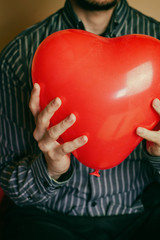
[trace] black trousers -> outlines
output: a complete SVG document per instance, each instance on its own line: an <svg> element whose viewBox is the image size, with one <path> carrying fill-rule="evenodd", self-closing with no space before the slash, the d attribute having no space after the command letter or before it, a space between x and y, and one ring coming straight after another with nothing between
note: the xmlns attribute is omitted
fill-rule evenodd
<svg viewBox="0 0 160 240"><path fill-rule="evenodd" d="M152 240L156 239L160 239L160 184L156 183L152 183L144 192L142 196L142 201L145 207L145 211L142 213L115 216L93 217L69 216L57 213L47 213L37 209L33 207L20 207L14 206L7 212L4 233L2 239L5 240L42 240L62 240L60 239L69 240L113 240L139 240L148 239Z"/></svg>

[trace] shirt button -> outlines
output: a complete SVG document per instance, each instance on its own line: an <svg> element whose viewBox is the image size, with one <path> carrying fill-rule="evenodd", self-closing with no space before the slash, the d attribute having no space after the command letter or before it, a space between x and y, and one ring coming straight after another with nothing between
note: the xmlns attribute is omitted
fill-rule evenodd
<svg viewBox="0 0 160 240"><path fill-rule="evenodd" d="M92 207L95 207L97 205L96 201L93 201L91 204Z"/></svg>

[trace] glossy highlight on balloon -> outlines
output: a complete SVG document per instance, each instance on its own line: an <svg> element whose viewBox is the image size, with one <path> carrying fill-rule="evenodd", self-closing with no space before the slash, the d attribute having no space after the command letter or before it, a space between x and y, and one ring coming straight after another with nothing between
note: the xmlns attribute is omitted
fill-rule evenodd
<svg viewBox="0 0 160 240"><path fill-rule="evenodd" d="M64 133L60 136L64 142L73 140L75 138L84 135L88 135L88 143L74 152L75 157L83 164L96 171L92 174L98 176L100 170L112 168L121 163L136 147L143 140L136 133L136 127L144 127L148 129L153 129L159 121L159 117L153 109L151 105L154 98L160 98L160 41L152 37L138 34L129 35L113 38L106 38L81 30L69 29L71 30L63 30L52 34L43 41L38 48L34 56L32 66L32 77L33 83L37 83L41 86L40 99L40 103L41 109L44 109L50 101L56 97L60 97L62 101L62 106L51 119L51 126L59 122L71 113L75 114L77 118L76 123Z"/></svg>

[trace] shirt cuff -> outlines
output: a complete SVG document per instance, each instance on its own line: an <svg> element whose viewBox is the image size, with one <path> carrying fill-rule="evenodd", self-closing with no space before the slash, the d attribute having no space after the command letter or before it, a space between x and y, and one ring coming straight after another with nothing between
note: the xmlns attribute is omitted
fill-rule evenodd
<svg viewBox="0 0 160 240"><path fill-rule="evenodd" d="M73 174L73 167L72 162L68 171L64 174L57 180L55 180L49 176L45 159L43 153L40 153L35 159L32 163L31 169L33 174L33 178L35 179L35 184L37 185L38 189L41 193L50 194L51 194L55 191L67 183L72 176Z"/></svg>
<svg viewBox="0 0 160 240"><path fill-rule="evenodd" d="M151 164L158 174L160 174L160 156L153 156L149 154L146 148L146 140L143 140L142 145L143 146L142 153L142 158L150 162Z"/></svg>
<svg viewBox="0 0 160 240"><path fill-rule="evenodd" d="M71 177L73 173L73 166L74 165L70 164L70 167L67 172L66 172L59 177L58 180L56 180L51 177L49 178L52 180L57 183L64 183L68 181Z"/></svg>

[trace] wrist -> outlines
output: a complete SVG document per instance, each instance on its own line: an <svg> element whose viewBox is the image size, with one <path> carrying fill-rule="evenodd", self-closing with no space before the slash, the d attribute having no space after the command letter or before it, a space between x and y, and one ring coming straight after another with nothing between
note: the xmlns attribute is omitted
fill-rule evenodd
<svg viewBox="0 0 160 240"><path fill-rule="evenodd" d="M50 178L59 182L63 182L66 181L72 176L73 172L73 168L72 164L71 164L68 170L60 175L58 173L58 175L56 174L52 177L51 175Z"/></svg>
<svg viewBox="0 0 160 240"><path fill-rule="evenodd" d="M50 159L51 158L47 155L49 154L44 154L45 159L47 164L48 173L51 178L55 180L59 180L57 179L61 177L60 176L66 173L70 167L70 159L69 157L59 160L55 160L57 161Z"/></svg>
<svg viewBox="0 0 160 240"><path fill-rule="evenodd" d="M62 172L61 173L57 172L49 171L49 170L48 168L48 173L51 179L52 178L54 180L58 180L61 176L62 175L66 173L64 172L67 172L68 168L66 171Z"/></svg>

